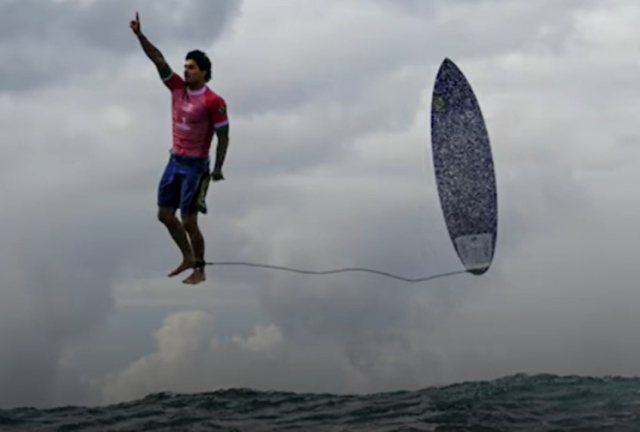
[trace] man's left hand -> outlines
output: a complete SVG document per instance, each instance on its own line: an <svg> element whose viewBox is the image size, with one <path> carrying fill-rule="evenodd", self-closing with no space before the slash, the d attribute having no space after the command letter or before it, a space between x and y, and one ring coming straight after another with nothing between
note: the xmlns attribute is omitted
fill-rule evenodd
<svg viewBox="0 0 640 432"><path fill-rule="evenodd" d="M224 177L222 173L221 169L214 169L212 173L211 172L211 177L213 181L217 181L224 180Z"/></svg>

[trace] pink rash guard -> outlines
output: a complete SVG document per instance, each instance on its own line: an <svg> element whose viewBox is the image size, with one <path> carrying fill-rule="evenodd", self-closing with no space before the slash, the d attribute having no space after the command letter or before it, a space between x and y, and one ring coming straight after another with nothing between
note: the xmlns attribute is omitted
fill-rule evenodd
<svg viewBox="0 0 640 432"><path fill-rule="evenodd" d="M227 109L225 100L207 86L195 91L186 88L183 79L174 72L162 82L170 89L172 101L172 152L179 155L203 158L209 157L209 153L214 133L216 129L226 126L229 122L227 114Z"/></svg>

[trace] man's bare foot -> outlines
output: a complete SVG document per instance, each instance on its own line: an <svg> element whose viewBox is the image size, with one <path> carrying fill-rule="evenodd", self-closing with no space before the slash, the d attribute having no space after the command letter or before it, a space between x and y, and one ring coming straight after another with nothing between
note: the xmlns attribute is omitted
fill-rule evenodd
<svg viewBox="0 0 640 432"><path fill-rule="evenodd" d="M200 269L195 269L190 276L183 280L184 285L185 284L190 284L194 285L205 281L206 277L204 271Z"/></svg>
<svg viewBox="0 0 640 432"><path fill-rule="evenodd" d="M170 273L169 273L168 277L172 277L177 275L183 272L188 269L192 268L195 266L195 262L196 261L192 260L185 259L179 266Z"/></svg>

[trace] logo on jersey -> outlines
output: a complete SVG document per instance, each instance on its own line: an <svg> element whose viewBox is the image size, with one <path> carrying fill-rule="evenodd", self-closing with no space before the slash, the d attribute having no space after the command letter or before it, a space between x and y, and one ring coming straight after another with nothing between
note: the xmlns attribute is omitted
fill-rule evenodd
<svg viewBox="0 0 640 432"><path fill-rule="evenodd" d="M189 125L187 123L186 116L182 116L182 118L181 122L176 124L176 128L187 131L191 129Z"/></svg>

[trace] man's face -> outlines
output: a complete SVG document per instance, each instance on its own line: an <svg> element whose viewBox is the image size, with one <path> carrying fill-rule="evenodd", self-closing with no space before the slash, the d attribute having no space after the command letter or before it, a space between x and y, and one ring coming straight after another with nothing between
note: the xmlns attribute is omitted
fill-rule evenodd
<svg viewBox="0 0 640 432"><path fill-rule="evenodd" d="M199 69L197 63L191 59L185 60L184 71L184 79L187 84L192 84L202 82L204 82L205 73Z"/></svg>

